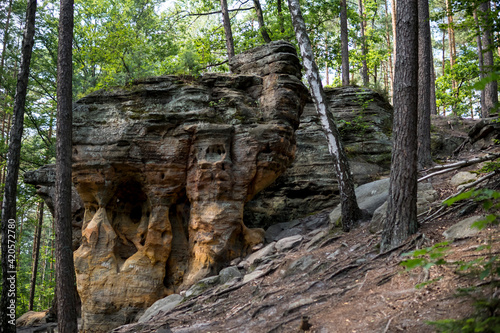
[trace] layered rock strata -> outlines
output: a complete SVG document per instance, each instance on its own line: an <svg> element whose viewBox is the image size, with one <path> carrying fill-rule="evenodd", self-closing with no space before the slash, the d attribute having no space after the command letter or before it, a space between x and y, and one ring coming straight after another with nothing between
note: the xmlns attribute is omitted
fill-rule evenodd
<svg viewBox="0 0 500 333"><path fill-rule="evenodd" d="M332 157L328 150L326 139L322 131L321 124L313 104L308 102L304 110L299 128L296 132L297 152L294 162L272 185L261 192L245 206L245 224L265 227L281 222L285 222L327 209L332 210L339 202L339 191ZM338 88L325 89L330 108L330 116L338 126L356 184L361 185L378 179L388 173L391 159L392 106L381 95L370 89L350 86Z"/></svg>
<svg viewBox="0 0 500 333"><path fill-rule="evenodd" d="M73 182L84 205L85 212L83 220L81 245L74 253L78 289L82 302L83 331L87 332L104 331L135 319L136 314L160 298L219 270L227 261L247 253L251 247L263 241L263 230L247 229L243 223L243 212L245 204L282 174L295 157L295 132L308 93L300 80L300 65L293 46L284 42L275 42L239 56L232 63L239 75L208 74L196 79L170 76L141 80L127 86L94 93L78 101L74 109L73 150ZM238 61L259 65L247 67L238 65Z"/></svg>

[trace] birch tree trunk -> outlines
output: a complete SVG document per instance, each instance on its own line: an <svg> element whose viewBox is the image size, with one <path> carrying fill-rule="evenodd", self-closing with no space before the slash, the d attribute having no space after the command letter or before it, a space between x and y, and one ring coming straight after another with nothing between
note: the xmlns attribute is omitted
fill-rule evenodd
<svg viewBox="0 0 500 333"><path fill-rule="evenodd" d="M485 77L483 61L483 54L482 49L483 51L481 36L482 34L481 29L482 31L479 21L477 13L477 8L473 13L473 17L475 21L477 31L476 32L477 52L478 56L478 60L480 79L482 79ZM480 102L481 106L481 115L485 114L486 110L484 90L481 90Z"/></svg>
<svg viewBox="0 0 500 333"><path fill-rule="evenodd" d="M417 129L418 107L418 0L399 0L397 7L397 28L396 43L397 47L394 89L394 107L393 144L387 214L382 234L381 247L382 251L399 245L409 236L417 231L417 208L416 204L417 190Z"/></svg>
<svg viewBox="0 0 500 333"><path fill-rule="evenodd" d="M324 93L318 68L315 62L309 37L308 37L304 20L300 8L299 0L288 0L289 7L292 17L292 21L306 72L306 77L309 83L311 92L315 106L322 124L323 129L327 139L329 150L333 157L334 161L334 166L337 174L340 192L342 216L342 230L349 231L361 217L361 212L358 206L354 189L354 185L345 153L339 138L340 137L336 125L328 115L328 106L326 97Z"/></svg>
<svg viewBox="0 0 500 333"><path fill-rule="evenodd" d="M9 227L9 221L16 221L16 207L17 185L20 161L21 145L21 141L24 127L23 126L26 99L32 50L34 43L36 6L36 0L29 0L26 13L26 22L22 45L22 57L20 69L18 75L13 113L14 117L10 135L6 178L2 206L1 223L2 239L1 243L2 261L2 275L3 279L2 294L0 305L1 312L0 319L0 325L1 331L5 333L16 332L15 324L8 323L11 319L8 315L7 307L12 305L16 306L16 298L9 295L12 289L8 279L12 278L16 279L16 264L15 260L9 261L9 250L16 242L9 243L9 230L12 231Z"/></svg>

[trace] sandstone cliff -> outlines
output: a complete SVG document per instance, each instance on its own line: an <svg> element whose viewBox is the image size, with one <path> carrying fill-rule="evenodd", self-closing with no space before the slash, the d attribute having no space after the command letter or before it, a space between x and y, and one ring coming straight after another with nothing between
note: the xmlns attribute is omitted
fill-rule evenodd
<svg viewBox="0 0 500 333"><path fill-rule="evenodd" d="M300 64L292 45L284 42L275 42L239 56L245 66L234 65L240 75L208 74L198 78L167 76L138 81L128 86L94 93L78 101L74 109L73 162L73 182L85 209L80 247L74 253L78 292L82 301L83 331L100 332L134 320L136 314L160 298L219 270L224 263L245 254L255 245L263 242L263 229L247 229L243 223L243 205L285 171L295 156L295 132L308 93L300 80Z"/></svg>

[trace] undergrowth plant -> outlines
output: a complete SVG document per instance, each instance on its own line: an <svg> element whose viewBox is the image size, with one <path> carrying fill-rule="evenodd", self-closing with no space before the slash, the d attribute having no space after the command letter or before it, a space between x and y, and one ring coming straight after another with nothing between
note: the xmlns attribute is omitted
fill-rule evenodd
<svg viewBox="0 0 500 333"><path fill-rule="evenodd" d="M473 298L473 294L481 285L490 287L482 294L486 295L473 300L476 310L473 316L460 319L447 319L427 322L436 328L437 332L462 332L466 333L479 332L489 333L500 332L500 301L498 287L500 287L500 260L498 255L493 252L493 244L497 241L490 233L484 245L479 246L476 251L487 250L487 255L471 260L447 261L446 257L450 250L448 241L404 254L408 258L402 261L401 265L410 270L420 267L426 270L435 265L445 265L454 267L458 274L466 274L476 281L476 287L458 290L458 295ZM481 230L490 225L498 225L500 221L500 192L488 189L479 189L462 193L444 202L448 206L460 200L472 199L482 203L484 210L492 212L481 220L474 223L471 227ZM438 280L442 277L438 278L416 285L418 289Z"/></svg>

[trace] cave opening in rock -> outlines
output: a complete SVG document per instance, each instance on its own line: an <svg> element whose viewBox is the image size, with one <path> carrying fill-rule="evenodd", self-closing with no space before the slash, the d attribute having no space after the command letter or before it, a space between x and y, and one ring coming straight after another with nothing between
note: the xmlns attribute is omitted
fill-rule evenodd
<svg viewBox="0 0 500 333"><path fill-rule="evenodd" d="M115 253L117 257L126 260L138 251L135 244L142 242L146 235L139 235L138 231L143 215L146 215L148 210L147 203L147 196L144 192L140 183L135 180L129 180L121 183L117 188L114 196L109 202L106 208L108 215L111 216L110 222L117 235L117 243L115 249Z"/></svg>

